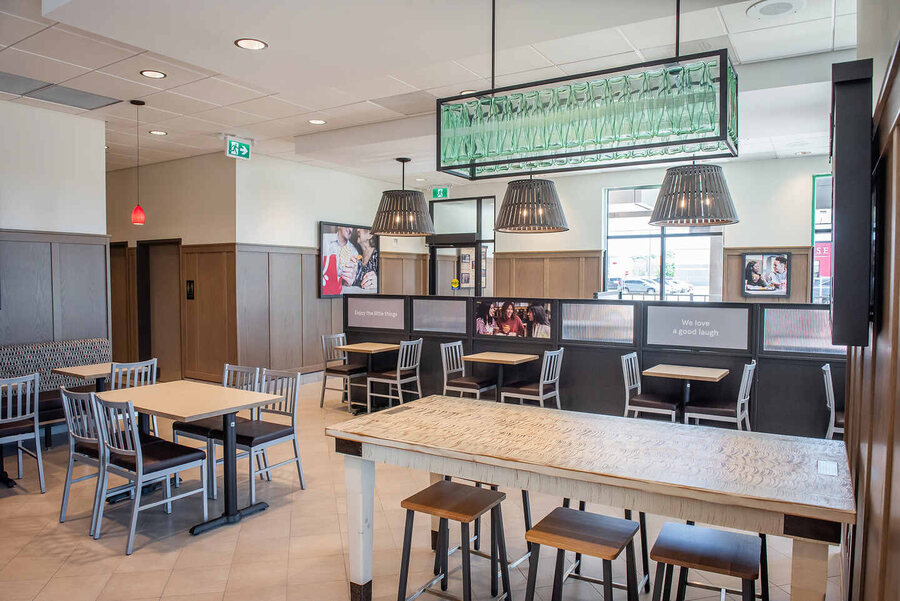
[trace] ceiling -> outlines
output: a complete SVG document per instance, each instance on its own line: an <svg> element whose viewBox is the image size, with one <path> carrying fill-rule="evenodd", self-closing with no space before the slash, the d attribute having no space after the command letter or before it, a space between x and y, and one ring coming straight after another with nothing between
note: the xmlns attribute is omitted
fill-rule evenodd
<svg viewBox="0 0 900 601"><path fill-rule="evenodd" d="M134 107L124 102L91 111L0 93L0 99L79 114L106 121L108 170L134 166L136 137L140 133L141 164L151 163L223 150L219 134L228 133L254 138L256 152L379 178L395 179L394 155L413 156L410 174L434 182L434 136L433 115L435 98L490 87L490 3L486 0L432 2L337 0L328 3L228 0L44 0L43 12L40 0L0 0L0 72L7 72L127 101L135 97L146 101L137 126ZM674 53L674 1L555 0L551 10L543 0L499 0L497 12L497 85L506 85L666 57ZM682 52L728 47L741 75L755 69L759 82L781 80L780 58L822 54L856 47L856 0L807 0L802 11L759 21L746 14L750 1L683 0ZM763 85L741 93L742 156L792 156L798 152L824 153L827 148L828 88L815 80L792 86L783 81L772 91ZM239 37L259 37L270 45L258 53L237 48L232 42ZM144 68L166 72L165 79L149 79L139 74ZM326 125L310 125L309 119L325 119ZM148 135L150 129L168 132L165 136Z"/></svg>

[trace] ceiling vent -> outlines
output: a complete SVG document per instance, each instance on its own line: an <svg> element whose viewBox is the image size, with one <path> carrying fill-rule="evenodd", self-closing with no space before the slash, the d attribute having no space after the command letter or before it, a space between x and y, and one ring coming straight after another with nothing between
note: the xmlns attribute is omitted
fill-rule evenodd
<svg viewBox="0 0 900 601"><path fill-rule="evenodd" d="M0 72L0 91L8 93L87 110L92 110L120 102L120 100L113 98L90 93L75 89L8 73Z"/></svg>

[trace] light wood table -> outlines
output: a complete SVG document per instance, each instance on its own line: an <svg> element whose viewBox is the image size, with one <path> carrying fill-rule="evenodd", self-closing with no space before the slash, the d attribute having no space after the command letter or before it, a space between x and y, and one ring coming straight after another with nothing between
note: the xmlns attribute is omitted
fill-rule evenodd
<svg viewBox="0 0 900 601"><path fill-rule="evenodd" d="M335 349L350 353L357 353L366 355L367 363L367 373L373 373L373 357L377 354L394 351L398 351L401 348L399 344L393 343L367 342L358 343L335 346ZM353 412L353 401L348 393L348 411Z"/></svg>
<svg viewBox="0 0 900 601"><path fill-rule="evenodd" d="M723 368L712 368L665 364L659 364L647 369L642 372L644 376L674 379L678 379L683 381L683 401L686 406L690 399L691 381L715 382L719 382L731 372L727 369Z"/></svg>
<svg viewBox="0 0 900 601"><path fill-rule="evenodd" d="M51 372L58 374L75 378L86 380L94 379L96 383L96 391L101 392L105 391L107 386L107 378L110 378L112 362L54 368Z"/></svg>
<svg viewBox="0 0 900 601"><path fill-rule="evenodd" d="M465 355L461 358L465 361L479 363L489 363L497 365L497 386L496 390L497 400L500 401L500 394L503 384L504 366L509 365L517 365L534 361L540 359L540 355L498 352L482 352L469 355Z"/></svg>
<svg viewBox="0 0 900 601"><path fill-rule="evenodd" d="M856 523L855 504L844 442L703 427L440 396L430 396L381 413L366 415L326 428L326 434L335 438L335 450L344 454L349 532L351 599L369 600L371 596L375 461L431 472L433 482L446 475L601 504L718 526L793 538L791 595L794 601L822 601L826 591L828 544L840 544L843 525Z"/></svg>
<svg viewBox="0 0 900 601"><path fill-rule="evenodd" d="M240 522L242 518L264 510L269 506L262 502L240 509L237 505L237 492L235 419L237 412L273 403L282 397L274 395L185 380L179 380L163 383L115 390L97 394L103 400L120 402L131 401L139 416L141 430L146 433L149 428L147 414L184 422L192 422L207 418L221 416L223 420L223 441L225 509L221 516L194 526L189 530L194 535L228 524Z"/></svg>

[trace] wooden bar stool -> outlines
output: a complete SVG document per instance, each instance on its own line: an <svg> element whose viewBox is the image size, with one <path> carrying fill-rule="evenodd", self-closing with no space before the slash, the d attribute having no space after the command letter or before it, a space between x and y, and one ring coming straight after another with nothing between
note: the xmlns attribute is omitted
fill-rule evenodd
<svg viewBox="0 0 900 601"><path fill-rule="evenodd" d="M669 600L674 567L681 566L678 580L676 601L684 601L686 592L688 569L697 569L738 578L742 581L742 601L755 601L755 583L760 574L761 539L757 536L670 522L664 525L649 556L658 563L652 601Z"/></svg>
<svg viewBox="0 0 900 601"><path fill-rule="evenodd" d="M471 570L471 541L470 524L489 511L491 512L491 595L497 596L497 569L499 564L504 594L500 598L510 599L510 580L501 509L501 503L506 497L505 493L444 480L441 480L402 501L400 506L407 509L398 593L398 601L416 598L426 590L445 598L451 598L443 592L447 590L449 573L449 519L461 523L462 578L463 582L463 601L472 601ZM409 567L414 517L415 512L436 516L440 521L435 561L436 576L407 599ZM439 581L441 591L429 591L431 587Z"/></svg>
<svg viewBox="0 0 900 601"><path fill-rule="evenodd" d="M603 601L612 601L613 582L612 575L612 562L626 549L627 595L628 601L637 601L639 592L634 549L634 537L639 529L639 524L633 521L580 511L559 506L526 533L526 540L531 543L531 554L526 592L526 601L534 601L540 546L545 545L558 548L552 596L552 601L561 601L563 584L565 577L565 552L569 551L602 559L603 571Z"/></svg>

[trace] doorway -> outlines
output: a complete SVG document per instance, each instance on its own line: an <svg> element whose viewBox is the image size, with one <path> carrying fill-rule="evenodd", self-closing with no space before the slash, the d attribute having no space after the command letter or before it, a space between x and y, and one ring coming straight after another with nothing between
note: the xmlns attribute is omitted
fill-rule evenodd
<svg viewBox="0 0 900 601"><path fill-rule="evenodd" d="M494 197L476 197L474 198L448 199L432 201L429 206L436 232L425 240L429 247L429 294L452 296L493 296L493 279L494 245L493 234L494 212ZM454 280L458 281L458 288L454 290L451 284Z"/></svg>
<svg viewBox="0 0 900 601"><path fill-rule="evenodd" d="M180 240L137 241L137 311L139 360L146 360L154 357L158 359L159 381L169 381L182 379L181 306L181 244Z"/></svg>

